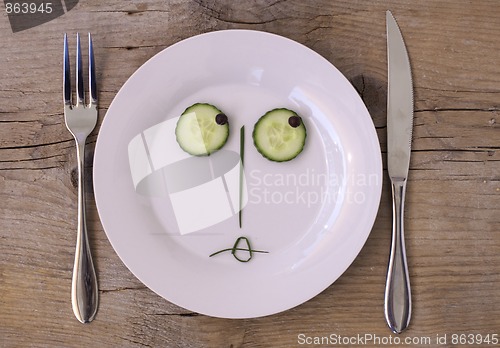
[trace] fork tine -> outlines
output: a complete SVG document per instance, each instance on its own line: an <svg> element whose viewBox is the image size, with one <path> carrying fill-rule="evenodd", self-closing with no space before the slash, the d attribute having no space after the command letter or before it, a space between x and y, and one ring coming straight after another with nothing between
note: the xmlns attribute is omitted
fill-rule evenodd
<svg viewBox="0 0 500 348"><path fill-rule="evenodd" d="M95 65L93 48L92 37L91 39L91 34L89 31L88 35L89 47L89 85L90 93L89 91L90 99L89 97L90 101L89 104L92 105L97 103L97 90L96 86Z"/></svg>
<svg viewBox="0 0 500 348"><path fill-rule="evenodd" d="M84 104L86 99L84 87L80 38L77 33L76 62L76 97L71 90L69 65L68 42L66 33L64 39L63 83L64 111L64 122L69 132L73 135L76 145L76 152L78 179L78 199L77 240L71 290L71 300L73 312L78 320L83 323L91 322L97 314L99 293L96 274L88 241L86 210L85 170L85 146L86 140L96 125L98 117L97 102L91 108ZM90 44L89 81L93 90L89 99L96 95L95 86L95 73L92 48Z"/></svg>
<svg viewBox="0 0 500 348"><path fill-rule="evenodd" d="M67 34L65 32L64 37L64 48L63 71L63 94L64 104L67 105L71 105L72 100L71 99L71 85L70 70L70 66L68 48Z"/></svg>
<svg viewBox="0 0 500 348"><path fill-rule="evenodd" d="M77 72L76 77L76 89L77 101L76 105L83 104L84 102L84 88L83 83L82 62L81 52L80 41L80 36L78 32L77 35L77 47L76 56L77 54L76 68Z"/></svg>

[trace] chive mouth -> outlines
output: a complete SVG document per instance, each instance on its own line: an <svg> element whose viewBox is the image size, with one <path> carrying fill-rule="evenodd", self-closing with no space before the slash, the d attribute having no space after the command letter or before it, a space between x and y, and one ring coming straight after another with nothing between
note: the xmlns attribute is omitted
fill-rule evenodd
<svg viewBox="0 0 500 348"><path fill-rule="evenodd" d="M218 125L223 125L228 123L228 118L225 114L221 113L220 113L216 115L215 120Z"/></svg>
<svg viewBox="0 0 500 348"><path fill-rule="evenodd" d="M230 252L237 261L245 263L250 261L253 257L253 253L265 253L265 254L269 253L268 251L256 250L251 248L250 242L247 237L242 236L237 239L232 248L228 248L220 250L209 255L209 258L219 254L226 252ZM238 255L238 252L248 252L248 257L244 258ZM239 247L240 242L246 243L246 248Z"/></svg>

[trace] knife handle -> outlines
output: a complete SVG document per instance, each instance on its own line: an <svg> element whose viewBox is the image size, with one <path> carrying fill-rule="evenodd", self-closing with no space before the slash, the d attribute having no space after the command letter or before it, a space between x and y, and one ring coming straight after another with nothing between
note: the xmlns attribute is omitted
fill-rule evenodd
<svg viewBox="0 0 500 348"><path fill-rule="evenodd" d="M392 237L389 262L386 281L384 311L385 317L389 328L395 333L400 333L408 327L411 315L411 296L409 276L405 248L403 220L404 222L404 205L406 186L406 178L391 178L393 209L393 220Z"/></svg>

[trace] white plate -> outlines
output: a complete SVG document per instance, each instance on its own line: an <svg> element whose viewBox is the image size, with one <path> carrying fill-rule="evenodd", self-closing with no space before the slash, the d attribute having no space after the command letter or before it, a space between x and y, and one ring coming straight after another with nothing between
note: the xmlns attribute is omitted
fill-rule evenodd
<svg viewBox="0 0 500 348"><path fill-rule="evenodd" d="M291 40L270 33L242 30L229 30L203 34L180 42L159 53L137 70L121 89L112 103L101 126L95 152L94 173L95 196L100 217L109 240L124 263L145 285L169 301L190 310L215 317L242 318L265 316L292 308L315 296L335 281L355 259L367 239L375 219L381 195L382 171L380 148L370 115L353 87L337 69L315 52ZM218 154L205 159L189 157L176 145L174 131L176 118L189 106L197 102L206 102L216 105L228 115L231 133L228 142ZM261 115L278 106L294 110L303 118L308 134L304 151L292 161L277 164L264 158L254 148L251 134L255 123ZM239 130L244 124L246 129L245 154L246 205L243 210L243 226L238 227ZM254 249L269 253L254 253L249 263L238 262L229 251L210 257L216 251L232 247L239 236L246 236ZM222 155L225 168L210 179L199 179L207 160L213 166ZM188 178L183 187L171 191L169 172L173 167L175 173ZM247 252L239 251L240 258L248 256Z"/></svg>

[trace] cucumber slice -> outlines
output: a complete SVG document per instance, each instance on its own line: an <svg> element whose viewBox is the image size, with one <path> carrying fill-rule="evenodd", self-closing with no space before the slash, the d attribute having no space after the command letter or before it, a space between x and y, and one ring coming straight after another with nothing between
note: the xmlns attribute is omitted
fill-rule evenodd
<svg viewBox="0 0 500 348"><path fill-rule="evenodd" d="M229 125L227 121L227 117L217 108L211 104L203 103L197 103L187 108L180 117L177 123L175 132L177 141L182 149L188 153L195 156L206 156L220 149L227 141L229 134Z"/></svg>
<svg viewBox="0 0 500 348"><path fill-rule="evenodd" d="M281 162L292 160L303 150L307 133L305 126L300 117L294 111L283 108L279 108L270 111L261 117L255 125L253 133L253 137L254 143L257 149L263 156L272 161Z"/></svg>

